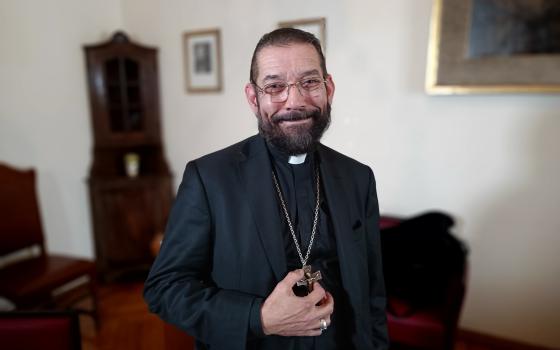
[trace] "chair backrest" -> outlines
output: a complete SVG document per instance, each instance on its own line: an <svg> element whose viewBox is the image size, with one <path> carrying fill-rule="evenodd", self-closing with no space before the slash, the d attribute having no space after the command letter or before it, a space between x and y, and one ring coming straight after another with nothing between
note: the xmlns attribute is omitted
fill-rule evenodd
<svg viewBox="0 0 560 350"><path fill-rule="evenodd" d="M0 164L0 256L39 244L42 254L44 251L44 241L35 186L35 174L34 170L21 171L2 164Z"/></svg>
<svg viewBox="0 0 560 350"><path fill-rule="evenodd" d="M1 344L2 349L19 350L35 349L48 350L81 350L81 340L78 313L71 311L63 311L44 312L0 312L0 334Z"/></svg>

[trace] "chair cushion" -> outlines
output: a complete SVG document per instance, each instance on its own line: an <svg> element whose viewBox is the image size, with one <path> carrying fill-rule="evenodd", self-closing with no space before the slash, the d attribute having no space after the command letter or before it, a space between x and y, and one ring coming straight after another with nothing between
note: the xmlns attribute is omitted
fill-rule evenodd
<svg viewBox="0 0 560 350"><path fill-rule="evenodd" d="M446 330L442 319L440 310L424 309L420 310L415 310L413 314L406 316L400 317L388 312L387 316L389 336L392 342L396 342L403 345L409 345L421 349L440 349L444 347ZM398 307L406 307L402 305Z"/></svg>
<svg viewBox="0 0 560 350"><path fill-rule="evenodd" d="M80 348L80 332L77 314L51 313L42 312L32 313L25 313L21 314L16 312L14 313L0 313L0 337L3 349L20 350L34 349L49 350L71 350Z"/></svg>
<svg viewBox="0 0 560 350"><path fill-rule="evenodd" d="M52 290L84 275L92 275L95 270L95 266L93 262L87 260L58 255L49 255L45 257L38 257L15 263L0 269L0 294L16 303L24 302L28 299L36 297L43 294L49 294Z"/></svg>

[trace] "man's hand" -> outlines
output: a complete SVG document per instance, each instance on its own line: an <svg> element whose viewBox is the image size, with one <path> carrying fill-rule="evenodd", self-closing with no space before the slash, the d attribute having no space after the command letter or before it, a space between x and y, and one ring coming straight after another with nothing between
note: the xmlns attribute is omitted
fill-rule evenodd
<svg viewBox="0 0 560 350"><path fill-rule="evenodd" d="M317 336L321 334L321 319L324 319L329 326L331 322L330 317L334 309L334 301L331 294L325 291L319 283L314 284L314 289L311 293L304 297L299 297L294 294L292 288L296 282L304 277L303 270L299 269L291 272L282 280L278 283L273 291L264 302L261 311L261 315L263 331L266 335L270 335L274 334L284 336Z"/></svg>

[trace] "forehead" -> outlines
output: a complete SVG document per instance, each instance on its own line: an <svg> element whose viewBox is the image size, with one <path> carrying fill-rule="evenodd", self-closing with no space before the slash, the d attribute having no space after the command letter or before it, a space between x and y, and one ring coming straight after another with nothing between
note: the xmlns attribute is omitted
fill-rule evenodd
<svg viewBox="0 0 560 350"><path fill-rule="evenodd" d="M321 67L319 55L315 49L311 44L298 43L282 46L268 46L261 49L257 56L258 74L257 81L262 81L269 77L276 77L284 79L288 79L297 78L314 70L321 75Z"/></svg>

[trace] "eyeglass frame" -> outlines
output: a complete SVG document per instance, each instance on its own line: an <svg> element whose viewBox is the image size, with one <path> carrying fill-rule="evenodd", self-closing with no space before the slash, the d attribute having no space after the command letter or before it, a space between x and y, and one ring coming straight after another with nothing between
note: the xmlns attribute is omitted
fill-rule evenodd
<svg viewBox="0 0 560 350"><path fill-rule="evenodd" d="M301 96L305 96L300 88L300 84L305 80L310 78L303 78L293 83L290 83L286 81L284 83L287 85L285 89L278 93L278 96L282 94L287 90L285 98L279 101L272 101L272 98L276 95L272 95L272 94L265 91L265 89L269 84L268 84L263 87L261 87L255 83L257 82L252 81L251 84L256 87L258 91L262 94L270 96L271 102L276 103L281 103L287 101L289 96L291 87L294 86L296 87ZM326 88L328 81L325 77L321 77L320 81L324 84ZM318 89L310 90L306 90L305 88L303 90L306 92L310 92Z"/></svg>

